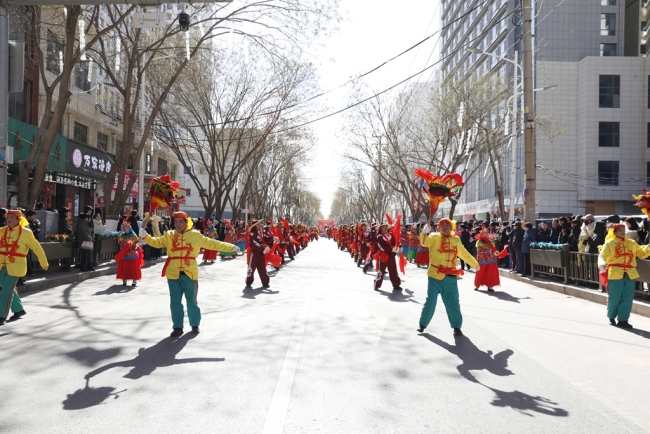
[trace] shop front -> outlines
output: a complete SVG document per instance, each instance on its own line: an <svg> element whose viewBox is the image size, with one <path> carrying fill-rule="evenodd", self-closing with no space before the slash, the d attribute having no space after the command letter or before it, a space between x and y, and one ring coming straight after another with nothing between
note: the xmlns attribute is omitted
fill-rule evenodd
<svg viewBox="0 0 650 434"><path fill-rule="evenodd" d="M18 187L18 163L27 159L38 132L38 127L9 117L8 124L9 139L8 143L13 153L13 161L9 161L8 174L8 186L9 202L13 208L17 205ZM45 209L51 209L63 206L63 199L58 203L57 198L57 185L52 180L65 175L67 167L66 162L67 138L57 133L47 163L47 171L42 193L37 200L43 202ZM38 155L34 161L33 168L38 165Z"/></svg>
<svg viewBox="0 0 650 434"><path fill-rule="evenodd" d="M67 175L57 179L57 195L63 198L66 207L77 215L82 212L85 206L99 207L95 195L104 190L104 182L114 163L115 156L107 153L101 149L88 146L68 138L67 149Z"/></svg>

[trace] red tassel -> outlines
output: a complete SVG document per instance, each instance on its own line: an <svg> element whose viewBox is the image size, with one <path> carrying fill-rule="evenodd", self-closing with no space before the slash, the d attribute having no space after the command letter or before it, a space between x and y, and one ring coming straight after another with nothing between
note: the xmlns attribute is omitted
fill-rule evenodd
<svg viewBox="0 0 650 434"><path fill-rule="evenodd" d="M406 265L408 262L406 257L403 253L401 256L400 254L400 260L399 264L400 270L402 273L403 274L405 274L405 269Z"/></svg>

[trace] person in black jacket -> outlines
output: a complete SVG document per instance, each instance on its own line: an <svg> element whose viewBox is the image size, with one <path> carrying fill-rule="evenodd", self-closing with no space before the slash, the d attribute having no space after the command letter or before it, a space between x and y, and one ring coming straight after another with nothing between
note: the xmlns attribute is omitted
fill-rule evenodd
<svg viewBox="0 0 650 434"><path fill-rule="evenodd" d="M583 243L588 246L587 253L594 254L599 254L598 246L603 245L605 242L606 222L600 221L596 223L594 231L594 235L590 238L585 240Z"/></svg>
<svg viewBox="0 0 650 434"><path fill-rule="evenodd" d="M548 226L548 222L542 222L541 227L538 231L537 238L537 242L550 242L551 240L551 231Z"/></svg>
<svg viewBox="0 0 650 434"><path fill-rule="evenodd" d="M581 232L581 225L582 223L580 219L576 219L572 221L572 228L568 238L568 243L570 247L570 251L578 252L578 248L579 240Z"/></svg>
<svg viewBox="0 0 650 434"><path fill-rule="evenodd" d="M459 226L462 230L460 236L461 242L463 246L467 250L469 251L470 247L470 235L468 230L467 229L467 225L464 223ZM470 265L465 263L461 258L460 260L461 266L461 270L465 270L465 266L467 265L467 270L470 270Z"/></svg>
<svg viewBox="0 0 650 434"><path fill-rule="evenodd" d="M523 238L525 232L522 226L522 222L516 219L514 227L511 233L510 244L515 253L515 273L523 273L524 269L522 246Z"/></svg>
<svg viewBox="0 0 650 434"><path fill-rule="evenodd" d="M559 244L559 238L561 234L561 227L560 223L558 219L554 219L552 222L552 227L551 231L550 242L553 244Z"/></svg>
<svg viewBox="0 0 650 434"><path fill-rule="evenodd" d="M500 229L499 234L501 241L501 250L508 246L510 241L509 237L511 230L510 225L508 221L504 221L502 224L502 228ZM510 261L508 256L505 257L500 259L499 258L499 262L502 267L509 267Z"/></svg>

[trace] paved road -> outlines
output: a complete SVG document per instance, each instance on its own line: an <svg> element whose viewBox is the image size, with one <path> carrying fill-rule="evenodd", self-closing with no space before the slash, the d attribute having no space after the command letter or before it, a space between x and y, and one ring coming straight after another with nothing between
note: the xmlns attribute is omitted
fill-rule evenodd
<svg viewBox="0 0 650 434"><path fill-rule="evenodd" d="M425 335L415 331L426 294L426 271L410 266L404 279L404 295L391 293L389 280L380 294L372 291L372 276L363 274L333 243L322 239L308 248L271 280L271 290L244 291L245 263L241 258L201 267L199 302L203 312L202 333L171 340L167 288L158 264L144 271L144 280L137 288L123 287L108 276L34 293L23 298L29 315L0 329L0 432L157 432L289 433L566 432L650 432L647 403L650 380L650 319L632 316L635 333L608 326L603 306L508 280L494 295L473 291L471 273L460 282L465 338L453 338L441 303Z"/></svg>

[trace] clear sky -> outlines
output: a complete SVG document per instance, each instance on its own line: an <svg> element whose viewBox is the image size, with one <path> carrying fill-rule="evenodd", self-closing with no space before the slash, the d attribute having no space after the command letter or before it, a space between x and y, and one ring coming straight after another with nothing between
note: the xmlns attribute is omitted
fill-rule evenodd
<svg viewBox="0 0 650 434"><path fill-rule="evenodd" d="M319 49L317 54L318 70L321 78L320 83L323 90L336 88L350 79L370 70L415 44L439 29L439 0L404 0L397 2L370 0L341 0L341 12L344 19L338 32L328 40L324 49ZM345 138L339 133L343 119L341 114L312 124L318 143L312 166L306 171L311 180L305 180L309 189L321 198L321 210L326 218L329 214L334 193L338 184L345 143ZM437 34L433 38L370 75L364 78L374 90L382 90L416 73L437 60L440 42ZM344 108L349 102L349 88L344 88L329 94L320 101L325 109L322 115ZM410 81L426 81L431 77L431 69Z"/></svg>

